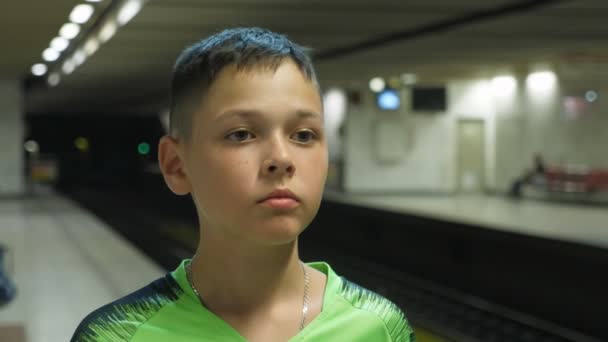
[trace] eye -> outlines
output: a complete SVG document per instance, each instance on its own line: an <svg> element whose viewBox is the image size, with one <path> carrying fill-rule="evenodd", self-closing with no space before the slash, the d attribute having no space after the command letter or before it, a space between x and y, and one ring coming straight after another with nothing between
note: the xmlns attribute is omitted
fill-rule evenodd
<svg viewBox="0 0 608 342"><path fill-rule="evenodd" d="M237 140L232 139L228 139L228 140L237 141L243 141L245 140L240 138L246 138L247 136L252 134L248 131L243 129L232 132L225 137L225 138L229 138L229 137L233 136L237 137Z"/></svg>
<svg viewBox="0 0 608 342"><path fill-rule="evenodd" d="M296 135L297 135L301 138L304 133L304 137L306 137L308 135L310 136L310 140L304 141L305 142L310 142L308 141L313 140L316 138L316 134L313 132L309 130L303 130L296 133Z"/></svg>

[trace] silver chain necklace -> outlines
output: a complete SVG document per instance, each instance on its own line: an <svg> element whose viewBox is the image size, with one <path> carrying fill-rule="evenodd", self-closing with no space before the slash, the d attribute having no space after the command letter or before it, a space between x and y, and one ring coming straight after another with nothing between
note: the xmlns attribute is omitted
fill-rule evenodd
<svg viewBox="0 0 608 342"><path fill-rule="evenodd" d="M309 307L309 296L308 298L309 284L310 280L305 265L300 261L304 276L304 291L302 312L302 316L300 324L300 332L304 328L307 315ZM198 298L202 306L205 306L203 302L202 298L197 290L194 286L192 279L192 266L191 268L192 260L186 264L186 272L187 280L191 288Z"/></svg>

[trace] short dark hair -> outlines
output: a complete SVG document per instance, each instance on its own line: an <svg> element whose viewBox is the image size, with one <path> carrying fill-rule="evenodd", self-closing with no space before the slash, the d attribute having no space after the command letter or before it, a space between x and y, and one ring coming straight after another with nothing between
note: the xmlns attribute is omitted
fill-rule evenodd
<svg viewBox="0 0 608 342"><path fill-rule="evenodd" d="M318 83L308 48L303 47L291 41L284 35L260 28L237 28L227 29L206 38L185 49L178 58L174 67L171 88L170 121L170 134L185 139L187 142L190 138L193 114L203 98L205 93L221 70L228 65L235 64L238 70L262 66L274 70L278 68L285 58L290 58L297 64L304 76L318 87Z"/></svg>

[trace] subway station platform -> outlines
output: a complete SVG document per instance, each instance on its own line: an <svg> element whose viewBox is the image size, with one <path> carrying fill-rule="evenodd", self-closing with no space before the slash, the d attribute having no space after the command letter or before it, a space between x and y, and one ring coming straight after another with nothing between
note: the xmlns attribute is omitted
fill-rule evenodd
<svg viewBox="0 0 608 342"><path fill-rule="evenodd" d="M421 196L377 195L362 195L346 194L334 191L327 191L323 198L343 203L375 208L410 215L416 215L473 225L490 229L550 239L589 245L608 249L608 205L575 204L563 202L521 199L516 200L500 196L487 196L474 194L445 196L433 195Z"/></svg>
<svg viewBox="0 0 608 342"><path fill-rule="evenodd" d="M36 198L0 200L0 242L9 248L7 264L12 264L12 274L8 274L15 282L18 290L16 299L5 307L0 307L0 342L49 342L68 341L82 318L94 309L145 285L165 273L162 269L95 217L68 199L52 194L47 194Z"/></svg>
<svg viewBox="0 0 608 342"><path fill-rule="evenodd" d="M92 310L137 289L164 274L166 270L87 210L68 198L50 192L33 197L0 200L0 242L11 250L7 262L12 265L9 276L17 283L18 295L8 306L0 308L0 330L17 336L10 341L46 342L67 341L82 318ZM429 196L408 197L396 196L347 195L328 191L324 197L328 200L393 211L399 213L434 217L484 226L488 229L515 232L544 238L575 242L604 248L608 247L608 209L601 207L590 207L527 201L514 202L496 197L462 196L443 197Z"/></svg>

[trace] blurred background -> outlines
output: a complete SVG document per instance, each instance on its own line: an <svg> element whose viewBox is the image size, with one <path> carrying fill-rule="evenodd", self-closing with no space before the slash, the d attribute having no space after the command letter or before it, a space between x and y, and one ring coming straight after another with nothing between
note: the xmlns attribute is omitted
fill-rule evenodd
<svg viewBox="0 0 608 342"><path fill-rule="evenodd" d="M0 341L67 341L82 318L93 309L144 286L193 254L198 238L196 213L190 197L176 197L166 188L157 165L157 142L167 129L171 68L178 54L189 44L227 27L258 26L281 32L300 44L311 47L324 97L326 130L330 149L330 171L320 211L300 240L303 261L327 260L338 273L391 299L401 307L415 328L419 341L608 341L605 319L608 255L608 34L606 1L426 0L96 0L4 0L0 8Z"/></svg>

